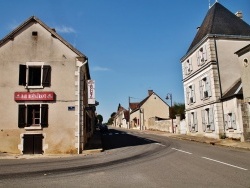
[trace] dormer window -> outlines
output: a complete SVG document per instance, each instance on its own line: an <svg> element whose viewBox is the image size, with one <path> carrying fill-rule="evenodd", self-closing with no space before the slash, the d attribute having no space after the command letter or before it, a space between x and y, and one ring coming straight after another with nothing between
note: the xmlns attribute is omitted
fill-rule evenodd
<svg viewBox="0 0 250 188"><path fill-rule="evenodd" d="M198 66L200 66L206 62L207 61L207 57L206 50L205 46L203 47L201 47L197 52L197 62Z"/></svg>

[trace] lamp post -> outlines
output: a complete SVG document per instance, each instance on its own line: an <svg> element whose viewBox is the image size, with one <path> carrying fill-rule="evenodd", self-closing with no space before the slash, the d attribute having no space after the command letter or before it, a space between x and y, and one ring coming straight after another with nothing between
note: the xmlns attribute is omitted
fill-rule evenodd
<svg viewBox="0 0 250 188"><path fill-rule="evenodd" d="M171 105L171 109L170 107L171 113L168 113L171 115L172 127L172 133L174 133L174 129L173 120L172 114L173 116L172 111L173 113L172 104L172 94L170 93L168 93L166 97L166 100L170 99Z"/></svg>

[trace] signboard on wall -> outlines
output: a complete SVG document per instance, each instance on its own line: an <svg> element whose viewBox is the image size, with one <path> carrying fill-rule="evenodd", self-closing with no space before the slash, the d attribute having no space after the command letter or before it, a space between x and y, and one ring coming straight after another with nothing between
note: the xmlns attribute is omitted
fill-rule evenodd
<svg viewBox="0 0 250 188"><path fill-rule="evenodd" d="M88 89L88 104L95 104L95 81L93 80L89 80L87 81Z"/></svg>
<svg viewBox="0 0 250 188"><path fill-rule="evenodd" d="M51 101L55 100L55 96L54 92L15 92L14 95L14 100L17 101Z"/></svg>

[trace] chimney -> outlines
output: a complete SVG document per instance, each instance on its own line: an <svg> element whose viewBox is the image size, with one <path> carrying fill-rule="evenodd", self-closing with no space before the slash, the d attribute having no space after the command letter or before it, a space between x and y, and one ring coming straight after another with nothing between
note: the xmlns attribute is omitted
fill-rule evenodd
<svg viewBox="0 0 250 188"><path fill-rule="evenodd" d="M150 96L153 92L153 90L148 90L148 95Z"/></svg>
<svg viewBox="0 0 250 188"><path fill-rule="evenodd" d="M237 11L235 14L238 18L243 19L243 13L241 11Z"/></svg>

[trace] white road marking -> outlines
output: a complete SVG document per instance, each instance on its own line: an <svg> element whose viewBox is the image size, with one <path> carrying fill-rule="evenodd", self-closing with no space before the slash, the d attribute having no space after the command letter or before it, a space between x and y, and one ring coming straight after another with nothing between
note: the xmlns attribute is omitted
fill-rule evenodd
<svg viewBox="0 0 250 188"><path fill-rule="evenodd" d="M249 170L238 166L233 165L223 162L209 158L205 157L201 157L204 159L210 160L215 162L223 164L229 166L243 170Z"/></svg>
<svg viewBox="0 0 250 188"><path fill-rule="evenodd" d="M188 154L192 154L192 153L185 151L174 148L171 149L182 152Z"/></svg>
<svg viewBox="0 0 250 188"><path fill-rule="evenodd" d="M166 146L160 143L153 143L164 147Z"/></svg>

